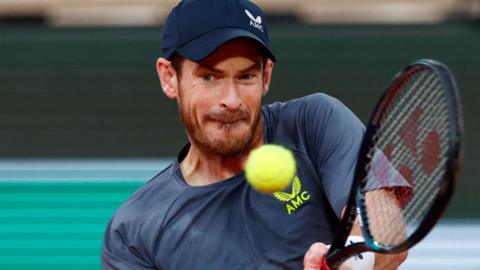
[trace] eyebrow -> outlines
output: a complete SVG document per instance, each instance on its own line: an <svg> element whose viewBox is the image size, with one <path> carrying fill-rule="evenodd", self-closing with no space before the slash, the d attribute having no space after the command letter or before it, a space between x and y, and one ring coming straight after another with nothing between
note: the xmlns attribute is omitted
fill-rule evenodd
<svg viewBox="0 0 480 270"><path fill-rule="evenodd" d="M223 73L223 71L219 69L218 69L213 66L206 64L202 63L204 64L199 64L199 69L198 67L197 71L204 69L211 71L215 73ZM241 73L245 73L254 70L261 70L261 64L259 63L254 63L238 72Z"/></svg>
<svg viewBox="0 0 480 270"><path fill-rule="evenodd" d="M244 73L254 70L261 70L262 65L259 63L255 63L246 68L240 71L240 73Z"/></svg>

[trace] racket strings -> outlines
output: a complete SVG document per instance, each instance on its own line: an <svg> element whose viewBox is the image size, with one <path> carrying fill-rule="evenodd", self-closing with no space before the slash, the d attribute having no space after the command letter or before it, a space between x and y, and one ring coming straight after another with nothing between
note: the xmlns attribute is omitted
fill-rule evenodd
<svg viewBox="0 0 480 270"><path fill-rule="evenodd" d="M405 126L405 122L409 119L405 116L413 113L412 109L418 107L418 101L423 97L414 96L415 91L407 91L404 96L400 96L397 106L391 111L387 109L385 113L388 117L383 120L381 125L374 138L376 148L384 150L390 145L400 145L398 134L401 128ZM400 147L393 148L393 155L389 157L390 161L398 160L403 162L408 161L415 162L411 159L407 159L412 154ZM413 86L409 85L408 88L418 87L419 83L417 80ZM372 149L370 153L371 158L376 150ZM413 102L413 104L405 104L409 101ZM399 111L403 108L407 108L407 110ZM429 82L431 78L426 81ZM425 74L421 75L425 77Z"/></svg>
<svg viewBox="0 0 480 270"><path fill-rule="evenodd" d="M426 195L434 191L435 190L429 190L429 192L422 191L426 188L434 188L439 186L433 185L427 185L430 183L425 178L425 174L416 173L414 178L412 180L414 187L418 195L415 198L416 203L409 203L404 211L405 214L416 213L417 217L425 211L422 210L428 209L428 203L424 200L432 197ZM427 92L429 96L423 96L415 97L419 100L429 100L430 102L426 104L424 110L432 113L422 115L427 117L430 115L439 115L437 113L439 106L434 106L439 103L433 98L434 94L438 98L440 91L436 91L440 84L435 82L435 87L433 88L428 84L425 88L434 90ZM430 126L438 121L428 121L430 119L418 120L423 123L430 123L430 125L423 125L419 127L417 142L415 147L421 149L421 145L425 140L429 131L434 127ZM422 163L415 159L408 159L408 151L403 151L404 154L397 164L403 164L413 169L414 173L420 171ZM406 222L410 222L411 216L407 215L405 216ZM413 208L416 206L423 206L423 209ZM420 152L420 156L425 156L425 153ZM433 175L433 179L435 179L435 175ZM438 122L442 124L442 121ZM414 221L416 217L413 217ZM431 108L436 107L438 108Z"/></svg>
<svg viewBox="0 0 480 270"><path fill-rule="evenodd" d="M431 70L421 70L414 74L403 84L399 94L394 98L393 105L385 109L380 119L379 129L374 137L374 146L369 154L371 161L367 166L368 173L365 189L365 202L370 232L376 242L386 245L393 245L401 243L415 228L421 222L432 205L437 193L445 171L446 156L449 149L449 116L443 89L439 79Z"/></svg>
<svg viewBox="0 0 480 270"><path fill-rule="evenodd" d="M383 113L380 121L382 125L379 130L374 137L374 141L378 142L379 140L380 134L382 134L385 141L389 141L393 139L398 131L404 126L404 124L408 119L407 115L413 112L405 109L406 108L414 108L418 106L420 99L414 97L416 93L413 91L408 91L400 95L392 102L398 104L392 108L392 106L387 107ZM418 87L424 80L428 83L433 80L433 76L427 78L427 73L416 73L413 78L406 83L405 88L408 89L413 89ZM412 102L414 104L407 104Z"/></svg>
<svg viewBox="0 0 480 270"><path fill-rule="evenodd" d="M431 102L425 103L425 111L430 112L424 115L426 119L420 120L423 124L419 131L417 146L420 151L420 157L422 158L429 154L424 152L421 146L425 141L432 130L436 130L441 138L446 138L448 135L448 115L445 113L447 109L444 102L442 102L443 94L440 83L437 81L436 87L429 91L430 95L424 98ZM427 177L434 179L438 179L438 174L442 172L441 168L446 159L447 158L443 158L434 169L438 172L429 174L419 173L412 179L416 190L419 196L414 197L419 202L415 204L412 203L408 204L408 207L420 206L424 209L428 209L428 204L422 202L421 198L432 198L427 196L430 193L422 191L427 188L430 188L430 192L434 191L433 189L438 188L438 185L428 185L432 182L428 181ZM419 172L423 167L424 162L416 162L416 164L411 164L415 171ZM438 147L444 151L438 154L441 157L446 155L447 146L445 139L443 144ZM403 211L408 214L411 213L423 213L421 209L411 210L407 208ZM432 116L436 118L432 120ZM414 158L409 160L414 161Z"/></svg>
<svg viewBox="0 0 480 270"><path fill-rule="evenodd" d="M396 98L396 100L392 103L398 103L397 106L391 107L393 106L387 107L383 113L380 121L382 124L376 134L374 135L373 139L378 145L380 141L380 136L383 140L382 141L390 142L396 138L399 131L404 125L408 119L407 115L412 112L404 109L405 108L414 108L417 104L405 104L407 103L416 102L420 102L420 100L413 97L415 93L414 91L409 91L405 93ZM425 73L418 74L418 72L413 79L407 82L405 88L410 89L418 87L421 81L426 80L427 82L434 78L432 77L426 79L424 78L428 75ZM373 149L370 154L371 158L373 155Z"/></svg>
<svg viewBox="0 0 480 270"><path fill-rule="evenodd" d="M446 113L442 116L441 112L445 112L446 108L445 104L438 106L438 100L440 97L441 91L431 91L429 96L425 97L419 97L433 101L426 104L425 110L431 113L424 115L426 118L430 115L434 115L440 117L440 121L430 121L430 119L424 119L420 119L421 122L426 123L420 127L416 147L421 150L421 145L427 138L429 131L436 129L438 132L439 130L443 131L440 135L440 137L446 137L448 130L448 121ZM422 163L415 159L409 158L410 154L408 151L397 151L402 148L400 147L393 150L398 152L398 159L392 159L392 163L397 164L403 164L411 168L415 168L414 172L417 171L422 167ZM428 184L428 182L418 178L413 178L413 183L417 185L417 190L420 190ZM423 157L429 153L420 152L420 156ZM440 147L444 152L446 151L446 147ZM391 157L396 157L397 155L395 152ZM444 156L445 153L443 153L439 156ZM419 175L421 179L424 175ZM435 168L440 168L440 165ZM435 126L436 123L439 126Z"/></svg>
<svg viewBox="0 0 480 270"><path fill-rule="evenodd" d="M422 120L422 123L424 123L419 131L417 147L419 148L420 158L428 157L429 154L425 149L421 148L422 144L426 142L428 143L429 137L432 131L436 132L440 138L447 138L449 130L447 108L446 104L442 102L440 94L442 93L440 88L436 93L435 99L428 99L432 101L425 106L426 109L429 113L425 115L425 119ZM438 143L442 143L438 149L442 151L439 156L444 157L443 160L446 160L445 155L448 148L447 140L443 140ZM420 185L426 185L428 182L417 180L413 180ZM416 163L417 167L421 167L421 163ZM440 169L442 166L437 166L433 169ZM426 177L428 175L422 174Z"/></svg>

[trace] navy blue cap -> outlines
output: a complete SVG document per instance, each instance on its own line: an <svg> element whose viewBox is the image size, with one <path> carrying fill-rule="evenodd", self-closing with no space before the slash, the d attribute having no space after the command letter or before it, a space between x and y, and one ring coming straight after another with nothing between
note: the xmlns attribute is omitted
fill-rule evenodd
<svg viewBox="0 0 480 270"><path fill-rule="evenodd" d="M265 15L261 9L253 3L247 0L182 0L170 13L165 23L163 36L162 49L163 57L170 59L176 52L184 57L193 61L200 61L212 53L219 47L226 42L233 39L242 37L249 38L255 41L260 45L267 57L273 61L277 60L269 48L269 40Z"/></svg>

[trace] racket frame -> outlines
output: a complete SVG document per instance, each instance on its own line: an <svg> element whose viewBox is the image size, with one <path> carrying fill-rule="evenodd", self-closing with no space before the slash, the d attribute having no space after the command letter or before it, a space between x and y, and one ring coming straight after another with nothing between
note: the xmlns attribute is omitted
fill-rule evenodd
<svg viewBox="0 0 480 270"><path fill-rule="evenodd" d="M428 59L421 59L414 62L397 74L377 104L368 124L359 153L359 158L356 165L352 185L343 217L340 222L339 227L328 253L327 262L331 269L335 269L348 258L356 254L368 251L380 253L399 253L408 249L423 239L431 230L442 216L453 194L458 177L461 160L461 139L463 132L462 118L460 101L455 81L448 68L442 63ZM365 198L362 191L366 184L367 173L365 169L372 159L369 153L374 144L373 138L377 132L384 111L395 98L399 95L403 85L412 75L422 69L430 69L438 76L445 90L450 128L451 145L447 154L446 172L438 193L429 212L418 226L417 230L402 243L393 247L380 244L374 240L368 227L368 220L365 207ZM365 243L357 243L344 247L356 219L358 213L362 232L365 239Z"/></svg>

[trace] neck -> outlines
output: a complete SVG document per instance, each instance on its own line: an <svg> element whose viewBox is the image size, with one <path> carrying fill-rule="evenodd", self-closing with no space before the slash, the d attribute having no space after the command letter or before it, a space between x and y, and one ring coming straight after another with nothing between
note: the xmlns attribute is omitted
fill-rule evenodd
<svg viewBox="0 0 480 270"><path fill-rule="evenodd" d="M244 168L244 165L251 150L260 146L263 142L263 129L261 124L260 127L251 144L248 149L240 154L233 156L223 156L207 153L203 151L193 143L191 145L187 156L181 161L180 166L183 176L187 183L192 186L199 186L211 184L219 182L234 176L241 172Z"/></svg>

